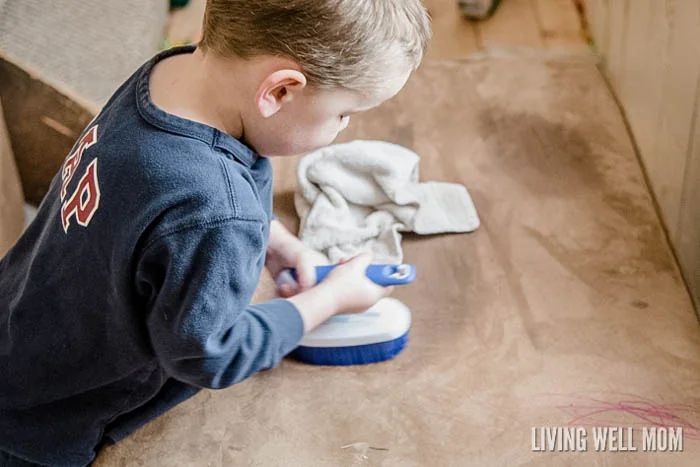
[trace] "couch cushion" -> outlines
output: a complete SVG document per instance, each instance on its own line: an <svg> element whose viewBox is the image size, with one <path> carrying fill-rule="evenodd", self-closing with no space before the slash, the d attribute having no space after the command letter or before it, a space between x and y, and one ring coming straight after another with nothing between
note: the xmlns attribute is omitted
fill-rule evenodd
<svg viewBox="0 0 700 467"><path fill-rule="evenodd" d="M47 2L43 0L0 0L0 47L8 54L21 60L23 64L33 67L51 82L65 86L83 99L102 105L118 86L137 68L157 51L168 19L168 2L164 0L155 1L129 0L101 2L99 7L88 7L83 0L66 0L59 2Z"/></svg>

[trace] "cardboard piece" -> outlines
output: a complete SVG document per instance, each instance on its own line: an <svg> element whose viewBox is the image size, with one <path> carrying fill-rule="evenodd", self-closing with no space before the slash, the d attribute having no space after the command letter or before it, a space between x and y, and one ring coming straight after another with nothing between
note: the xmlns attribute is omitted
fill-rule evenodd
<svg viewBox="0 0 700 467"><path fill-rule="evenodd" d="M121 0L114 2L100 2L99 7L87 7L84 1L76 0L48 2L40 0L0 0L0 97L5 103L6 119L27 200L37 205L44 196L52 178L80 133L117 87L142 64L157 52L168 18L168 1Z"/></svg>
<svg viewBox="0 0 700 467"><path fill-rule="evenodd" d="M21 66L8 57L0 55L0 96L5 106L7 127L12 139L16 161L23 184L25 197L29 202L38 205L44 197L52 179L73 145L78 136L97 111L97 107L85 102L66 90L62 90L40 78L40 73L29 71L26 66Z"/></svg>
<svg viewBox="0 0 700 467"><path fill-rule="evenodd" d="M21 183L15 162L9 135L4 121L2 105L0 100L0 259L19 238L24 226L24 200Z"/></svg>

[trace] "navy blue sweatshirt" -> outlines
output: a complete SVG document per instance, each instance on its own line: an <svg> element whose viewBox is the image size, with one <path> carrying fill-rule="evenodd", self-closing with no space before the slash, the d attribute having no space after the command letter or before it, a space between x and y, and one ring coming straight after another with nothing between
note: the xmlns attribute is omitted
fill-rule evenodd
<svg viewBox="0 0 700 467"><path fill-rule="evenodd" d="M156 62L176 53L192 53L192 46L166 51L146 64L121 86L79 139L51 185L35 219L21 239L0 262L0 450L37 463L62 466L87 465L94 459L96 446L106 439L117 441L156 416L204 388L226 388L258 371L273 367L298 344L304 329L299 311L289 301L280 299L250 306L264 264L272 206L272 175L270 162L238 140L211 127L171 115L156 107L149 97L149 76Z"/></svg>

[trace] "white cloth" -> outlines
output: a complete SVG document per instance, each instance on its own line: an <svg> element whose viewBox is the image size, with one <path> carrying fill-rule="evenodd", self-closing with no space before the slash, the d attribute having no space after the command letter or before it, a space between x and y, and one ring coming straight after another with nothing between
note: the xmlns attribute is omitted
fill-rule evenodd
<svg viewBox="0 0 700 467"><path fill-rule="evenodd" d="M299 236L303 243L326 255L331 262L363 252L371 252L374 263L402 263L401 233L406 231L425 234L469 232L478 228L480 223L475 207L466 189L462 185L439 182L419 182L419 156L409 149L386 142L357 140L349 143L333 145L309 154L302 158L298 167L298 186L295 195L295 207L301 220Z"/></svg>

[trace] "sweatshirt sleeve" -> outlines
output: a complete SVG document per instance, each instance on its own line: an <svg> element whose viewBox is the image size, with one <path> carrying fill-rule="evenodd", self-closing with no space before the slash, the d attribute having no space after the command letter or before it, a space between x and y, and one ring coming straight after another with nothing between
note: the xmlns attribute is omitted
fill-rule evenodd
<svg viewBox="0 0 700 467"><path fill-rule="evenodd" d="M275 367L284 356L296 347L303 334L303 322L298 310L290 301L279 299L250 306L264 260L264 228L261 222L233 219L188 227L162 236L145 248L137 267L136 288L148 304L147 327L151 343L156 355L170 376L198 387L223 388L241 381L258 371Z"/></svg>

